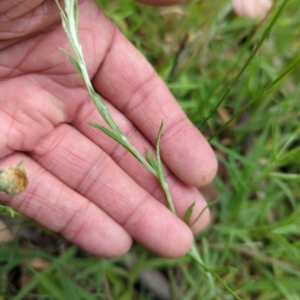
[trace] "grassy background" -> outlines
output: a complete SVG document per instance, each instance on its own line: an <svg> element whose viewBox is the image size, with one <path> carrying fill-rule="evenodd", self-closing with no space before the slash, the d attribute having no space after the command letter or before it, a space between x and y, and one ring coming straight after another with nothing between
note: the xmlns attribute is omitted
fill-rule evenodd
<svg viewBox="0 0 300 300"><path fill-rule="evenodd" d="M299 121L300 69L299 65L300 9L298 0L274 1L274 8L265 20L250 20L234 16L229 0L189 1L185 5L163 8L146 7L127 0L98 0L99 4L105 12L147 58L167 84L183 108L194 123L210 140L218 156L220 163L219 175L214 182L214 191L208 193L213 199L218 192L218 201L212 206L213 222L212 226L197 236L198 246L206 266L215 272L243 299L286 299L293 300L300 299L300 204L300 126ZM71 245L57 236L43 231L36 225L18 218L30 230L30 239L21 229L17 231L15 241L0 246L0 299L165 299L157 286L152 290L143 280L143 273L150 270L167 281L162 289L168 289L169 299L219 299L229 300L234 298L216 281L209 282L207 276L185 257L175 260L167 260L155 256L136 243L130 252L123 257L111 260L95 258Z"/></svg>

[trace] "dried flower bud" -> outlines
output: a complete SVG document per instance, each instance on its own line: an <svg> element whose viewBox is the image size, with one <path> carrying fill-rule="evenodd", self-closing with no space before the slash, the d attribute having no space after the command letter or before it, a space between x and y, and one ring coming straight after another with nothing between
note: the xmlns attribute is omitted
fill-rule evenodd
<svg viewBox="0 0 300 300"><path fill-rule="evenodd" d="M260 17L263 18L268 12L271 8L272 4L271 0L232 0L232 2L233 8L236 14L240 16L244 16L250 18Z"/></svg>
<svg viewBox="0 0 300 300"><path fill-rule="evenodd" d="M24 191L28 185L28 178L25 170L21 161L18 165L0 170L0 191L2 191L6 193L11 195L20 193Z"/></svg>

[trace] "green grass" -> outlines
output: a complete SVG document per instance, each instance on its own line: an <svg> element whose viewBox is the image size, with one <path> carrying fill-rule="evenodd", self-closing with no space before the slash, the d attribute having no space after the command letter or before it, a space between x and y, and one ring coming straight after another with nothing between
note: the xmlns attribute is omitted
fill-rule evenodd
<svg viewBox="0 0 300 300"><path fill-rule="evenodd" d="M230 0L192 1L176 8L158 8L146 7L127 0L99 0L100 5L105 12L147 58L166 82L173 93L190 118L212 143L220 162L220 173L213 183L219 194L219 200L212 208L213 222L209 228L197 236L198 247L207 267L216 273L243 299L273 300L277 299L300 300L300 183L300 111L299 106L300 50L299 37L300 9L298 0L276 1L276 6L267 19L261 22L236 17L231 11ZM143 288L137 286L140 271L151 267L163 273L169 281L173 299L228 300L232 297L218 282L212 290L206 276L186 257L175 260L167 260L155 256L136 243L128 254L121 258L112 260L95 258L71 245L58 237L48 233L42 233L52 241L51 246L38 244L17 238L11 243L0 247L0 295L7 299L156 299ZM48 267L38 272L31 267L30 261L38 256L49 263Z"/></svg>

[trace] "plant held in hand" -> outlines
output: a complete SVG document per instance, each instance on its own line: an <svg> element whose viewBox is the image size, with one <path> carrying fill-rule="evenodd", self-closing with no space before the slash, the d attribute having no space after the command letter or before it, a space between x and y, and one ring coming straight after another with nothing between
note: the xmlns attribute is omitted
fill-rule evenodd
<svg viewBox="0 0 300 300"><path fill-rule="evenodd" d="M155 150L155 156L151 155L149 150L146 149L145 155L140 154L136 149L122 132L111 116L104 102L98 93L97 94L93 87L89 77L78 35L78 24L79 8L77 0L65 0L65 11L61 8L57 0L56 0L57 4L60 9L63 27L65 31L74 52L75 56L63 49L62 50L68 57L82 79L95 106L107 125L106 127L102 125L92 122L88 122L88 124L100 130L120 144L128 151L156 177L159 182L162 189L169 209L176 215L175 207L173 203L166 179L163 171L162 162L160 156L160 141L163 128L163 121L157 135ZM196 261L200 269L206 273L212 288L215 288L212 275L218 279L221 283L236 299L240 299L225 283L217 274L210 270L204 265L194 241L188 253L193 260ZM188 223L194 205L191 205L186 214L185 222Z"/></svg>

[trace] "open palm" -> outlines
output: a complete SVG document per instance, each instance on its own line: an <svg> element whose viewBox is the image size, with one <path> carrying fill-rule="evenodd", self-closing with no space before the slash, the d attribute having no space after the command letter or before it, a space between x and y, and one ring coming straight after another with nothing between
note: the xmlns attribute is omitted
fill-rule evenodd
<svg viewBox="0 0 300 300"><path fill-rule="evenodd" d="M58 10L52 1L28 0L25 7L22 1L1 0L0 7L0 109L1 128L0 151L0 169L23 160L30 183L25 193L13 196L1 195L1 199L19 211L53 231L62 233L66 238L94 254L104 256L118 256L129 250L133 238L160 255L174 257L184 254L191 246L192 236L190 229L164 206L164 199L156 179L120 146L100 132L86 124L86 120L104 124L94 107L78 75L66 57L57 47L61 47L71 51L59 20ZM216 161L210 146L186 117L162 81L143 57L124 37L112 22L106 18L91 0L82 0L80 4L79 32L85 58L94 87L105 100L115 121L140 152L153 147L161 121L165 124L161 142L161 154L166 167L171 192L179 217L183 216L187 208L192 202L196 202L194 217L207 205L195 186L206 185L214 177L216 170ZM207 211L192 229L199 231L207 224L209 216Z"/></svg>

